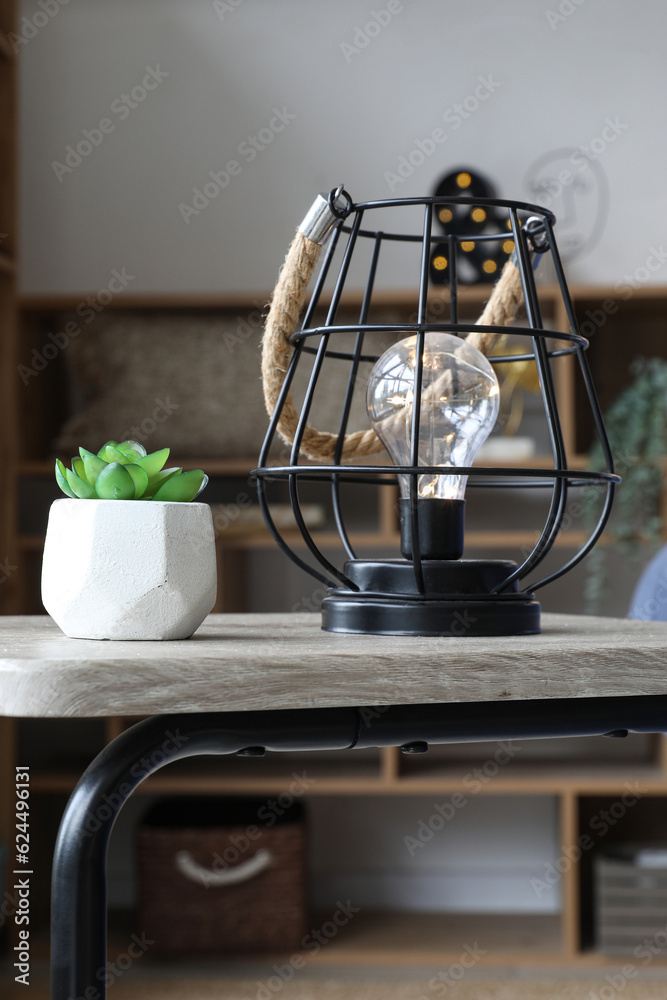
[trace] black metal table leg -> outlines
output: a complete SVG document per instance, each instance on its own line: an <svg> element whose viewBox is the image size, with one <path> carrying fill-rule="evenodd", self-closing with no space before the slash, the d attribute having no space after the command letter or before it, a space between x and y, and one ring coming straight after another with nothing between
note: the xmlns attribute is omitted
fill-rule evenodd
<svg viewBox="0 0 667 1000"><path fill-rule="evenodd" d="M143 780L166 764L190 756L232 754L254 746L277 751L335 749L404 745L417 741L434 744L563 736L598 735L623 731L660 732L667 728L667 697L650 697L533 701L480 704L414 705L262 712L194 714L158 716L135 725L106 746L82 776L64 812L55 849L52 886L51 969L51 1000L105 1000L106 938L106 856L109 837L116 818L128 797Z"/></svg>
<svg viewBox="0 0 667 1000"><path fill-rule="evenodd" d="M354 744L358 720L353 709L310 711L170 716L154 717L127 730L104 749L85 772L72 795L62 819L55 850L52 882L51 975L51 1000L104 1000L106 993L106 858L109 836L118 813L136 786L165 764L194 755L230 754L258 744L275 750L344 749Z"/></svg>

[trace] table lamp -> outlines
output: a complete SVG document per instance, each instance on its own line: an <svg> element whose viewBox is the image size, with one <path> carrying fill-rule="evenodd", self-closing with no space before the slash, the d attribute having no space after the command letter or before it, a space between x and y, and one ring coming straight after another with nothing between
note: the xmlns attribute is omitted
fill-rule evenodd
<svg viewBox="0 0 667 1000"><path fill-rule="evenodd" d="M457 197L396 198L355 204L342 186L318 197L297 232L276 286L267 320L262 361L264 392L270 422L255 474L259 500L268 528L284 553L328 588L322 604L322 628L334 632L451 636L532 634L540 631L540 607L534 592L568 571L590 551L604 529L618 482L586 358L587 342L579 333L553 230L555 217L545 208L516 201L476 198L473 204L507 217L506 233L474 234L476 241L506 240L509 230L515 247L477 324L460 320L456 263L469 234L459 233L447 236L449 316L434 323L429 314L432 248L443 240L432 224L444 207L454 211L473 200ZM477 451L494 427L499 410L499 386L494 367L533 364L539 383L552 464L542 469L474 466ZM534 543L519 559L463 559L466 486L549 491L547 511ZM360 559L352 546L341 499L341 484L349 488L371 484L399 490L396 558ZM554 365L565 356L573 356L581 374L585 398L604 457L604 470L574 472L566 451L554 378ZM378 299L382 258L398 245L415 265L416 313L405 323L369 322ZM602 497L598 521L575 552L540 578L534 573L553 548L574 489L598 487ZM300 486L315 481L329 492L343 561L332 561L309 531L301 511ZM570 330L557 332L544 327L534 272L534 264L544 254L550 254ZM329 382L333 365L346 366L346 388L340 400L337 432L318 430L308 422L319 388ZM275 483L287 483L295 521L304 544L297 549L273 523L268 494ZM365 280L358 317L352 324L337 321L350 271L365 257ZM366 404L367 426L348 432L353 402L361 394ZM289 447L289 461L275 465L271 451L278 437ZM323 302L328 281L332 288L324 322L313 326L315 309ZM293 390L296 373L306 368L308 378L299 406ZM315 285L299 330L297 324L309 282L320 262ZM507 335L521 338L526 349L502 351ZM519 307L525 306L526 326L515 322ZM386 464L374 464L374 456L382 456Z"/></svg>

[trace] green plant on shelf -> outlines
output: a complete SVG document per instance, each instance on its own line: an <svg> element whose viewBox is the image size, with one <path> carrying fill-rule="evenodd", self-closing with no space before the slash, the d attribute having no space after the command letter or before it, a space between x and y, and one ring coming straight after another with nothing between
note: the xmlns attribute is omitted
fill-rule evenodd
<svg viewBox="0 0 667 1000"><path fill-rule="evenodd" d="M660 358L636 357L628 368L633 380L616 398L603 417L616 469L622 477L622 484L617 488L612 515L605 533L606 544L596 546L588 558L588 576L586 584L587 611L592 614L601 610L607 591L608 574L606 568L608 556L614 551L626 558L639 575L642 557L653 555L663 542L661 504L667 454L667 361ZM601 446L597 445L589 453L589 469L603 468L604 463Z"/></svg>
<svg viewBox="0 0 667 1000"><path fill-rule="evenodd" d="M109 441L95 454L80 447L79 456L72 459L72 468L68 469L60 459L56 460L55 471L56 480L61 490L71 499L148 500L179 502L188 502L194 500L208 483L208 476L201 470L184 471L181 467L163 468L171 450L167 448L148 454L142 444L129 440L121 442Z"/></svg>

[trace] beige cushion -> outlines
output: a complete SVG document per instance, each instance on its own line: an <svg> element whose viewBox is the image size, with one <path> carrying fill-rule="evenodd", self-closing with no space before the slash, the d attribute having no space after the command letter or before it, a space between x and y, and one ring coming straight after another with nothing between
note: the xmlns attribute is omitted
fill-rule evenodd
<svg viewBox="0 0 667 1000"><path fill-rule="evenodd" d="M73 397L84 397L83 407L66 421L55 444L59 451L75 454L79 444L96 452L107 439L137 439L151 451L168 445L175 457L241 457L256 460L268 424L260 378L260 344L263 324L259 312L111 310L101 314L69 345L65 355L73 383ZM350 363L331 359L326 361L326 376L319 382L311 422L321 430L337 431ZM353 430L369 426L365 406L365 383L372 364L364 362L361 366L349 428ZM301 365L294 392L297 402L301 401L312 361L311 355ZM368 347L378 354L398 336L385 334L369 339ZM353 348L354 334L336 336L336 347ZM339 322L354 323L359 312L340 313ZM398 322L395 315L373 316L373 322Z"/></svg>

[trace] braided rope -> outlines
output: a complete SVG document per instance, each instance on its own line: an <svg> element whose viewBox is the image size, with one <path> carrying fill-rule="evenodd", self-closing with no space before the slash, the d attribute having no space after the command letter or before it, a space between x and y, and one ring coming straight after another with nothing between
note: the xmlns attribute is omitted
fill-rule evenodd
<svg viewBox="0 0 667 1000"><path fill-rule="evenodd" d="M269 417L273 416L286 375L292 351L290 339L296 328L311 277L318 261L321 247L297 231L287 254L273 294L262 343L262 376L265 404ZM510 259L506 265L477 324L483 326L507 326L513 321L523 298L520 271ZM339 435L320 431L306 424L300 452L312 460L325 464L333 461ZM346 434L342 451L342 461L355 461L386 450L373 429ZM284 401L277 429L284 442L289 445L293 443L300 416L290 390ZM486 356L498 341L497 334L473 330L465 339Z"/></svg>

